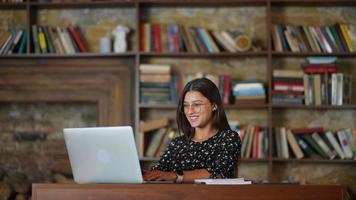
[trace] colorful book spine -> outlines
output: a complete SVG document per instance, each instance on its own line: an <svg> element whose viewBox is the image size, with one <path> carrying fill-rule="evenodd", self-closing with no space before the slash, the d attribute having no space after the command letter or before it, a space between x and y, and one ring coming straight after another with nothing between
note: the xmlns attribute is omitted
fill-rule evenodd
<svg viewBox="0 0 356 200"><path fill-rule="evenodd" d="M78 47L81 53L82 52L84 53L88 52L87 48L85 47L83 39L80 37L78 33L77 28L74 27L74 26L70 24L68 27L68 30L70 34L74 40Z"/></svg>
<svg viewBox="0 0 356 200"><path fill-rule="evenodd" d="M43 29L43 27L39 26L38 27L38 36L39 46L42 54L43 53L48 53L46 39L45 40L45 35Z"/></svg>

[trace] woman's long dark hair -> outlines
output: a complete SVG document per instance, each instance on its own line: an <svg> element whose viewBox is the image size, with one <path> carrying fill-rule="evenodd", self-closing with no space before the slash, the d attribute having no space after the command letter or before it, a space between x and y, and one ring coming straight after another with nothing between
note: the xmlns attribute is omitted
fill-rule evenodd
<svg viewBox="0 0 356 200"><path fill-rule="evenodd" d="M184 135L187 139L191 139L195 133L195 128L191 127L189 122L185 115L184 110L184 105L183 107L185 97L187 92L191 91L195 91L199 92L210 101L210 103L214 104L218 107L213 113L213 126L219 130L226 130L230 129L225 112L223 107L223 103L218 89L216 85L210 80L206 78L199 78L191 81L186 84L184 88L180 99L178 104L177 113L177 118L178 132Z"/></svg>

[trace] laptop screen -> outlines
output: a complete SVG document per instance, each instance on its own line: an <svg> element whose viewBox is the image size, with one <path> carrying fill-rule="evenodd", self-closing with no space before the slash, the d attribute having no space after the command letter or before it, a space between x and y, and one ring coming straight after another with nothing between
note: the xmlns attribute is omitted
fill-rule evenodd
<svg viewBox="0 0 356 200"><path fill-rule="evenodd" d="M132 128L129 126L120 126L118 127L104 127L82 128L66 128L63 130L66 145L70 161L75 182L80 183L142 183L143 180Z"/></svg>

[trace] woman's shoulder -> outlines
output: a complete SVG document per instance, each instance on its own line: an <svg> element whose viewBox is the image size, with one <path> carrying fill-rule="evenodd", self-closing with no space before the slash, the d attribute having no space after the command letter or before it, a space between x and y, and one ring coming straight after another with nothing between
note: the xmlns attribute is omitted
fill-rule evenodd
<svg viewBox="0 0 356 200"><path fill-rule="evenodd" d="M230 129L225 129L227 130L220 130L220 134L219 132L220 138L227 140L236 140L240 141L240 137L238 133L238 132L235 131Z"/></svg>
<svg viewBox="0 0 356 200"><path fill-rule="evenodd" d="M174 144L180 144L188 142L187 141L186 137L184 135L180 135L172 139L171 143Z"/></svg>

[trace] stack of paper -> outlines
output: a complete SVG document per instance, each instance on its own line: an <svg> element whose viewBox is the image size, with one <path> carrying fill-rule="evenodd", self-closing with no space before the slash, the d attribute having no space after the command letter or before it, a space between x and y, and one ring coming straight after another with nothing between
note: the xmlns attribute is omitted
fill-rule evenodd
<svg viewBox="0 0 356 200"><path fill-rule="evenodd" d="M253 182L244 180L244 178L235 178L231 179L196 179L195 178L194 183L200 184L217 185L238 185L249 184L253 184L251 183Z"/></svg>

